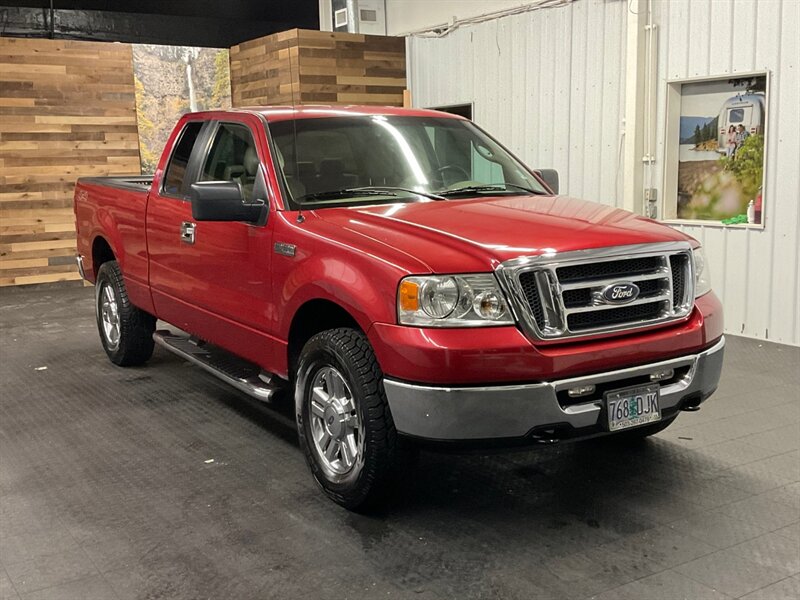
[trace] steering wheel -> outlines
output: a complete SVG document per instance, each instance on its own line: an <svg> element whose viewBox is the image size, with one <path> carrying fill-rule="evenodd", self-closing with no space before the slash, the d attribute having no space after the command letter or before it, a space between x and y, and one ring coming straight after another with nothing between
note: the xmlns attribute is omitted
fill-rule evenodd
<svg viewBox="0 0 800 600"><path fill-rule="evenodd" d="M444 174L448 171L453 171L463 176L463 180L470 180L472 175L465 170L465 169L460 166L453 164L447 164L435 169L435 173L441 177L442 181L446 184Z"/></svg>

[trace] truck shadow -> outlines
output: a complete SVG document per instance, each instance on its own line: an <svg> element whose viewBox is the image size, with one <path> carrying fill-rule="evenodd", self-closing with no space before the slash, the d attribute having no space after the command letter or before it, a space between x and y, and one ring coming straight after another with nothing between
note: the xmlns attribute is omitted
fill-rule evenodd
<svg viewBox="0 0 800 600"><path fill-rule="evenodd" d="M428 448L415 449L389 499L370 516L390 520L432 510L467 515L496 522L532 514L548 532L562 528L565 522L582 523L593 529L611 528L617 535L661 523L666 523L748 495L747 490L758 488L758 482L726 463L703 454L703 449L687 448L668 439L656 436L637 443L622 446L607 438L487 453L440 451ZM220 383L216 399L269 434L297 447L292 398L285 392L279 392L272 403L265 404L249 398Z"/></svg>
<svg viewBox="0 0 800 600"><path fill-rule="evenodd" d="M300 515L307 511L316 521L321 514L327 515L350 535L357 534L365 547L372 547L388 535L401 535L400 529L420 532L422 537L434 535L446 542L471 545L470 537L518 546L528 552L532 543L553 553L576 552L583 544L601 544L689 517L753 495L764 484L753 475L705 453L703 448L688 448L666 437L656 436L627 447L604 439L535 447L505 453L467 454L421 450L402 473L386 503L364 515L345 513L319 493L309 478L307 489L293 507ZM293 401L286 392L278 393L271 404L263 404L238 392L210 376L198 373L205 396L255 425L267 436L262 439L266 454L276 438L296 449L298 445L293 413Z"/></svg>

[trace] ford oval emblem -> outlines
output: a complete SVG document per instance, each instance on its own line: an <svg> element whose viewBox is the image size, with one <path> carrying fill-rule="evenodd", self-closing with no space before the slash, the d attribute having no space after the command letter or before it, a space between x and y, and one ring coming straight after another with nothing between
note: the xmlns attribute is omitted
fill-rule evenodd
<svg viewBox="0 0 800 600"><path fill-rule="evenodd" d="M603 301L607 304L625 304L636 300L639 295L640 291L639 287L635 284L630 282L621 282L612 284L607 286L601 291L600 295Z"/></svg>

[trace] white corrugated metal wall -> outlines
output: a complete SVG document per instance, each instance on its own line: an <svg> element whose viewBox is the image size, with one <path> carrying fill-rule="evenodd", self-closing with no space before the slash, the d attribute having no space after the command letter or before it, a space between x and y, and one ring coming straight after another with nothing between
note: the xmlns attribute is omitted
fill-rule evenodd
<svg viewBox="0 0 800 600"><path fill-rule="evenodd" d="M679 226L681 230L701 241L711 262L713 287L724 303L727 330L732 333L800 345L800 0L732 0L725 2L706 0L668 0L654 3L654 20L659 26L659 133L657 159L659 174L663 171L665 91L667 80L763 70L771 71L767 134L767 163L764 196L765 226L764 230L709 226Z"/></svg>
<svg viewBox="0 0 800 600"><path fill-rule="evenodd" d="M570 5L503 18L459 29L444 38L411 37L408 41L409 84L414 106L435 106L474 101L474 119L533 167L554 167L561 172L563 193L622 207L622 153L620 133L624 117L627 0L577 0ZM727 331L785 343L800 344L800 137L800 0L655 0L653 18L659 29L657 188L662 189L666 80L767 69L772 72L769 106L767 177L765 196L766 229L734 229L715 226L678 226L707 246L715 288L725 305Z"/></svg>
<svg viewBox="0 0 800 600"><path fill-rule="evenodd" d="M562 191L571 195L621 205L620 126L624 109L625 3L590 0L576 2L565 7L548 9L493 20L474 26L460 28L444 38L410 37L408 42L409 84L414 106L434 106L474 102L474 120L532 167L559 169Z"/></svg>

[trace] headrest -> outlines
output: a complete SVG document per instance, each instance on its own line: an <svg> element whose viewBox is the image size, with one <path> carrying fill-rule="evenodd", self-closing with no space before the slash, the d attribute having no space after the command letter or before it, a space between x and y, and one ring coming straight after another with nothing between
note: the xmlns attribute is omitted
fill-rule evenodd
<svg viewBox="0 0 800 600"><path fill-rule="evenodd" d="M254 176L258 170L259 161L257 153L254 147L250 146L246 150L244 156L244 168L248 176Z"/></svg>
<svg viewBox="0 0 800 600"><path fill-rule="evenodd" d="M297 163L298 175L301 179L310 179L315 177L317 173L314 163L309 161L301 161Z"/></svg>
<svg viewBox="0 0 800 600"><path fill-rule="evenodd" d="M320 162L319 173L321 177L332 176L337 176L342 174L344 170L344 161L337 159L325 159Z"/></svg>

